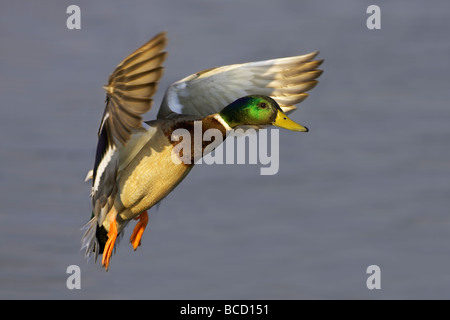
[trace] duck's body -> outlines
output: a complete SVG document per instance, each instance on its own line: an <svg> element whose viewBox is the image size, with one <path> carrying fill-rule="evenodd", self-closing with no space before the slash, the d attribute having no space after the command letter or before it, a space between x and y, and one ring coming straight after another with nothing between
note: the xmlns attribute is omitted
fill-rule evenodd
<svg viewBox="0 0 450 320"><path fill-rule="evenodd" d="M210 151L218 144L214 142L203 142L199 145L190 140L191 147L180 152L179 143L186 142L177 135L177 128L195 135L195 123L201 123L201 134L210 129L215 129L223 140L231 129L241 125L250 125L254 126L275 125L296 131L307 131L306 128L291 121L283 112L290 112L296 109L293 105L307 98L306 91L314 87L321 72L316 69L322 61L311 61L317 53L302 56L227 66L208 70L190 76L171 85L167 91L156 120L143 123L140 115L150 110L153 95L162 72L162 66L166 53L162 51L167 41L163 32L134 52L121 63L109 78L109 84L104 87L107 92L107 103L99 131L99 138L94 168L88 176L93 180L91 196L93 209L92 219L88 222L82 241L88 257L93 251L96 257L103 252L102 264L107 269L118 236L131 219L139 220L130 239L135 250L139 246L148 220L147 211L168 195L188 174L196 161L205 154L205 147Z"/></svg>
<svg viewBox="0 0 450 320"><path fill-rule="evenodd" d="M174 153L174 147L181 142L171 138L177 136L172 133L178 129L184 129L192 133L196 121L202 121L202 134L209 129L218 129L222 134L224 140L227 129L216 119L217 115L209 116L202 118L195 116L174 115L171 119L150 121L145 123L144 127L133 131L131 138L123 148L119 149L119 167L116 180L117 190L108 216L103 223L104 230L109 231L110 217L117 214L118 231L121 231L126 222L137 217L143 212L154 206L164 198L180 183L193 167L196 160L202 155L207 144L203 144L196 149L192 144L191 149L190 161L185 161ZM180 161L174 161L174 157L179 157Z"/></svg>
<svg viewBox="0 0 450 320"><path fill-rule="evenodd" d="M100 212L101 226L95 216L90 222L89 230L96 230L96 240L91 235L92 245L97 241L98 248L95 253L103 253L104 248L108 241L111 225L114 225L116 234L120 234L128 222L139 217L141 220L130 239L135 250L140 244L140 239L147 223L148 216L146 211L164 199L188 174L196 162L202 155L206 155L205 149L210 143L204 143L195 147L192 140L188 161L184 161L183 154L174 153L174 148L184 140L178 139L174 131L182 129L193 134L195 123L201 122L201 134L210 129L216 129L222 134L222 142L226 137L227 128L218 114L203 117L172 114L168 119L161 119L145 122L141 128L133 129L129 139L124 146L119 146L112 155L110 161L103 171L107 172L112 166L116 172L114 187ZM102 213L107 215L102 218ZM175 157L180 161L175 161ZM104 261L105 265L109 261Z"/></svg>

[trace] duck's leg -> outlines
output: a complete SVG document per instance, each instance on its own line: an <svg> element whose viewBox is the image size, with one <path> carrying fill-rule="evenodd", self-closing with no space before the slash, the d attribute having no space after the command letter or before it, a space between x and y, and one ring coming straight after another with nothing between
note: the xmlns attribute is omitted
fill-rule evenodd
<svg viewBox="0 0 450 320"><path fill-rule="evenodd" d="M117 229L116 219L114 218L113 218L110 223L109 230L108 235L107 233L108 239L105 245L104 252L103 250L102 264L106 271L108 270L110 260L115 243L118 234Z"/></svg>
<svg viewBox="0 0 450 320"><path fill-rule="evenodd" d="M132 234L130 238L130 241L135 251L137 247L141 245L141 239L146 227L148 223L148 216L147 211L142 212L139 216L135 218L135 220L139 220L134 229Z"/></svg>

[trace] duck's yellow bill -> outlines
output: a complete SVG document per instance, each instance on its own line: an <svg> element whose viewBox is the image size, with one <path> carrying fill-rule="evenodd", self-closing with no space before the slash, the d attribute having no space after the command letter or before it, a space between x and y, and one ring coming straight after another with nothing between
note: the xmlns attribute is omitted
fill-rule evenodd
<svg viewBox="0 0 450 320"><path fill-rule="evenodd" d="M308 132L308 128L301 125L293 121L287 117L287 115L282 112L283 111L278 110L277 116L274 122L273 121L273 125L286 129L293 131Z"/></svg>

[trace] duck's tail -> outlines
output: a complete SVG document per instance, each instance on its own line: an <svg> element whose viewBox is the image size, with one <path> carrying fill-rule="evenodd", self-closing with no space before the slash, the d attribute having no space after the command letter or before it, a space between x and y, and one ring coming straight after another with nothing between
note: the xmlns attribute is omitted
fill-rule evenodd
<svg viewBox="0 0 450 320"><path fill-rule="evenodd" d="M96 263L99 254L103 254L104 249L106 243L108 239L108 233L104 227L98 225L98 219L93 215L92 217L86 225L81 228L81 230L86 230L81 240L82 245L81 250L85 249L85 257L88 261L92 253L95 255L95 261ZM118 237L116 241L115 246L119 243L123 235L123 232L121 232Z"/></svg>
<svg viewBox="0 0 450 320"><path fill-rule="evenodd" d="M93 252L95 255L95 262L97 261L98 255L102 253L107 239L107 235L106 231L103 226L99 227L97 221L97 217L93 215L89 222L81 229L86 231L85 232L81 240L82 243L81 250L85 249L85 258L88 260Z"/></svg>

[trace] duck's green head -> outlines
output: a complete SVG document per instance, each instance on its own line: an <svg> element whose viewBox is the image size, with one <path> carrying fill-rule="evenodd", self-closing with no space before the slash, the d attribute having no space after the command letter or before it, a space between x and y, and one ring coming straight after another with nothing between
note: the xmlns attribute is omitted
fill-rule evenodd
<svg viewBox="0 0 450 320"><path fill-rule="evenodd" d="M223 109L219 114L231 128L242 125L273 125L293 131L297 131L308 132L307 128L291 120L283 112L277 102L268 96L256 95L251 95L240 98Z"/></svg>

